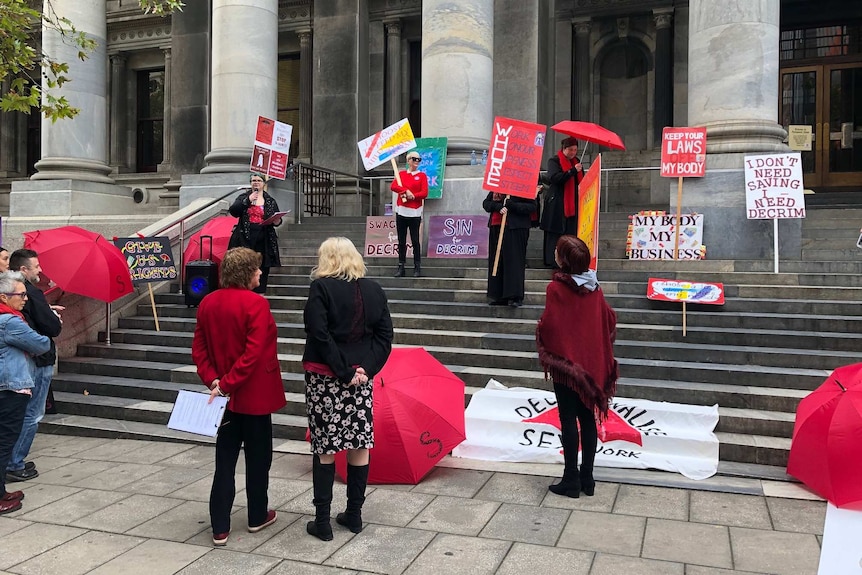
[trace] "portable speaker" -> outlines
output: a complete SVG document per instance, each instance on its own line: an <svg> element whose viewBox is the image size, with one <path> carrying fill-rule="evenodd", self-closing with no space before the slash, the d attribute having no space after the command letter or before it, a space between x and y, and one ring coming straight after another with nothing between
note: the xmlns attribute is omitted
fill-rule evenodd
<svg viewBox="0 0 862 575"><path fill-rule="evenodd" d="M185 269L185 279L184 288L185 304L188 306L197 306L205 296L218 288L218 266L213 262L209 260L198 260L187 263Z"/></svg>

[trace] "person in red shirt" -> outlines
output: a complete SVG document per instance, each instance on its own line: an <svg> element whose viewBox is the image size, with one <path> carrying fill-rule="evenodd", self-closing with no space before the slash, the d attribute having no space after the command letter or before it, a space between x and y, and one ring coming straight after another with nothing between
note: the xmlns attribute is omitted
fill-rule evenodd
<svg viewBox="0 0 862 575"><path fill-rule="evenodd" d="M268 508L268 476L272 460L272 414L286 405L277 352L277 328L267 300L262 295L251 291L259 285L261 255L250 249L241 247L228 250L220 266L220 283L222 288L207 295L200 303L192 346L192 357L201 381L210 388L211 400L217 396L228 396L229 400L216 441L215 469L210 497L210 510L214 546L226 545L230 532L230 515L235 495L235 470L240 448L244 449L246 464L246 482L248 521L248 531L254 533L274 523L277 517L276 512Z"/></svg>
<svg viewBox="0 0 862 575"><path fill-rule="evenodd" d="M394 277L401 277L405 276L406 252L406 236L409 229L413 248L414 264L413 277L421 277L421 260L420 227L422 216L424 199L428 197L428 183L427 176L418 169L421 163L421 156L416 151L412 151L407 154L407 170L399 173L401 185L395 179L390 188L397 196L395 208L399 263Z"/></svg>

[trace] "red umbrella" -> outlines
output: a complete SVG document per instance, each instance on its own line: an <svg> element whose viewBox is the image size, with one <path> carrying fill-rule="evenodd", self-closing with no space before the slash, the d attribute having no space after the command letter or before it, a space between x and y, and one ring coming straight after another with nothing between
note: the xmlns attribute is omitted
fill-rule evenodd
<svg viewBox="0 0 862 575"><path fill-rule="evenodd" d="M625 146L619 136L615 133L595 123L566 120L553 125L552 129L563 134L583 140L608 147L612 149L625 150Z"/></svg>
<svg viewBox="0 0 862 575"><path fill-rule="evenodd" d="M127 262L120 249L99 234L74 226L66 226L58 228L25 232L25 247L36 251L41 266L46 275L63 290L103 301L109 303L133 291L131 276Z"/></svg>
<svg viewBox="0 0 862 575"><path fill-rule="evenodd" d="M374 379L374 404L373 409L375 446L371 451L369 474L369 484L416 484L445 456L465 439L465 384L423 348L395 348L380 373ZM343 452L336 456L336 469L343 479L346 475L346 457Z"/></svg>
<svg viewBox="0 0 862 575"><path fill-rule="evenodd" d="M238 222L237 218L230 216L221 216L208 220L200 230L192 235L183 254L183 261L185 265L190 261L201 259L201 236L212 236L212 247L210 252L210 240L203 240L203 259L209 259L219 264L227 251L229 241L233 228Z"/></svg>
<svg viewBox="0 0 862 575"><path fill-rule="evenodd" d="M862 509L862 362L837 368L821 386L803 399L798 406L787 470L789 474L795 476L817 493L839 507Z"/></svg>

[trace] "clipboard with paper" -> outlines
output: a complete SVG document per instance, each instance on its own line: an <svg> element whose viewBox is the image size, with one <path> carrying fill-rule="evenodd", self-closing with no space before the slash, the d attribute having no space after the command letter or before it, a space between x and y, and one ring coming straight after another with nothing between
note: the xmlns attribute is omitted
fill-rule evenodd
<svg viewBox="0 0 862 575"><path fill-rule="evenodd" d="M291 210L281 211L275 213L271 216L262 221L260 225L270 225L284 217L284 216L290 214Z"/></svg>
<svg viewBox="0 0 862 575"><path fill-rule="evenodd" d="M216 397L209 403L210 394L204 393L180 390L173 408L167 427L171 429L212 437L216 436L226 409L228 397Z"/></svg>

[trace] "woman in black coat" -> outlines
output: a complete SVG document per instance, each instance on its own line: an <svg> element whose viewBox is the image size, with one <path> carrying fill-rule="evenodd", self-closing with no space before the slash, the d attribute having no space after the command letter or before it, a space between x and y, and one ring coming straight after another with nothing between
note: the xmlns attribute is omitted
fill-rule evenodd
<svg viewBox="0 0 862 575"><path fill-rule="evenodd" d="M240 247L247 247L261 254L262 260L260 267L261 271L260 285L252 290L258 293L265 293L268 281L268 277L271 267L281 266L279 252L278 237L274 227L281 224L281 218L268 225L261 225L261 223L279 211L279 207L275 199L265 191L264 176L253 172L250 176L251 189L239 195L230 207L228 212L233 216L239 218L229 241L229 248Z"/></svg>
<svg viewBox="0 0 862 575"><path fill-rule="evenodd" d="M562 235L577 235L577 223L578 185L584 176L583 167L577 157L578 143L575 138L568 137L562 140L561 149L556 156L549 158L547 164L547 178L551 185L544 195L544 204L541 214L540 227L544 232L543 259L546 266L557 267L554 255L557 242Z"/></svg>
<svg viewBox="0 0 862 575"><path fill-rule="evenodd" d="M508 305L515 307L523 306L527 246L531 225L531 214L537 210L535 200L493 193L489 193L483 203L483 209L490 214L488 223L490 230L489 239L488 281L487 294L490 305ZM505 230L501 247L497 275L492 275L498 240L501 232L502 218L503 214L507 214Z"/></svg>

